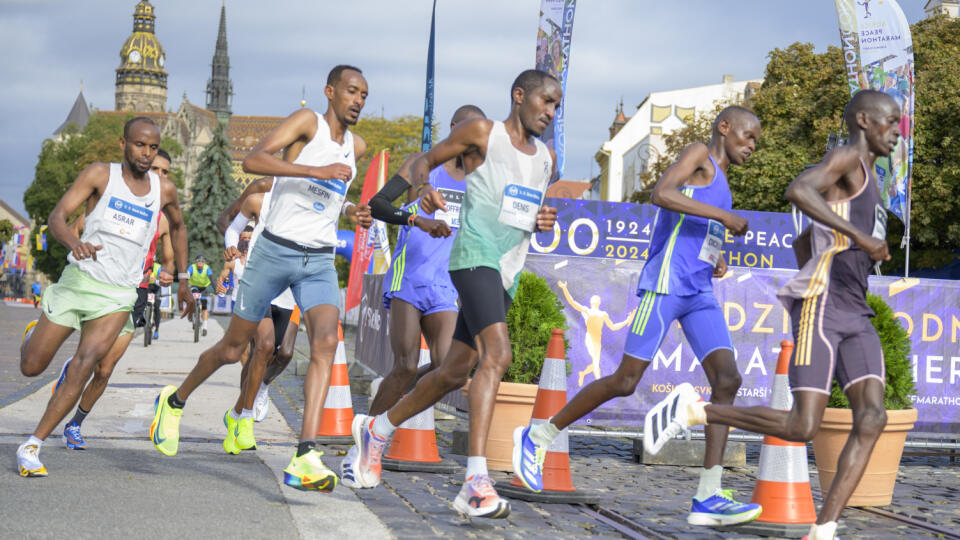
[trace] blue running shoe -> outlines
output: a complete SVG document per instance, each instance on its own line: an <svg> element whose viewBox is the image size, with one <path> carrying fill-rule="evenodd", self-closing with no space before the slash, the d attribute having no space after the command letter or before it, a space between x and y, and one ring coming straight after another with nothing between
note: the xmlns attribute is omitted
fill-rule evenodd
<svg viewBox="0 0 960 540"><path fill-rule="evenodd" d="M53 395L65 380L66 374L69 366L74 356L70 356L65 362L61 368L57 381L50 394Z"/></svg>
<svg viewBox="0 0 960 540"><path fill-rule="evenodd" d="M75 422L70 422L64 427L63 440L69 449L82 450L86 448L86 444L81 435L80 429L80 425Z"/></svg>
<svg viewBox="0 0 960 540"><path fill-rule="evenodd" d="M542 475L546 449L534 443L529 437L530 427L518 426L513 433L513 445L512 462L513 468L520 480L527 489L539 493L543 487Z"/></svg>
<svg viewBox="0 0 960 540"><path fill-rule="evenodd" d="M733 499L733 491L719 489L710 497L703 501L699 501L694 497L691 512L687 518L688 524L706 526L724 526L745 523L753 520L760 516L762 509L761 505L754 503L741 503Z"/></svg>
<svg viewBox="0 0 960 540"><path fill-rule="evenodd" d="M153 339L155 340L159 338L159 336L158 331L154 331L152 340Z"/></svg>

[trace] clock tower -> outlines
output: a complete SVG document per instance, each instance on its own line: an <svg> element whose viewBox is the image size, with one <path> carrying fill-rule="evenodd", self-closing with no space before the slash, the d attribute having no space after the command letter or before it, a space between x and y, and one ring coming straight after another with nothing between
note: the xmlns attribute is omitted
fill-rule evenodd
<svg viewBox="0 0 960 540"><path fill-rule="evenodd" d="M147 0L142 0L136 6L134 16L133 32L126 40L120 52L121 64L116 70L115 95L115 109L119 111L148 112L164 112L166 108L167 74L165 67L165 53L154 32L155 24L154 6Z"/></svg>

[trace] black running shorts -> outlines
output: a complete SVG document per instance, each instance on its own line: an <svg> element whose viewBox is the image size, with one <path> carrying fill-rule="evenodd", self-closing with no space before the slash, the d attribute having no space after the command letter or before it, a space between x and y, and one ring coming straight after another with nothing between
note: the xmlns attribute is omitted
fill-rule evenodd
<svg viewBox="0 0 960 540"><path fill-rule="evenodd" d="M269 316L272 320L275 333L275 350L279 349L288 326L293 310L284 309L271 304Z"/></svg>
<svg viewBox="0 0 960 540"><path fill-rule="evenodd" d="M137 299L132 309L131 314L132 320L135 328L139 328L143 327L145 322L144 313L147 301L148 289L147 287L139 287L136 289L137 293Z"/></svg>
<svg viewBox="0 0 960 540"><path fill-rule="evenodd" d="M483 330L493 324L506 322L506 315L513 300L504 288L499 270L487 267L475 267L450 272L451 281L459 293L460 307L453 338L475 349L475 337Z"/></svg>

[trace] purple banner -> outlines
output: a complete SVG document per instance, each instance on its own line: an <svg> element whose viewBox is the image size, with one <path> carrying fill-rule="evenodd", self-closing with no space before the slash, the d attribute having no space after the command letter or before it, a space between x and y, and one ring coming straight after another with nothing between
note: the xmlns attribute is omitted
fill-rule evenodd
<svg viewBox="0 0 960 540"><path fill-rule="evenodd" d="M544 277L565 307L569 329L566 336L570 345L568 356L573 368L568 380L568 395L573 395L598 377L612 374L619 363L629 326L619 324L628 319L639 302L634 290L642 263L637 261L530 254L525 268ZM917 392L914 404L920 414L916 431L960 432L960 282L872 277L869 289L889 303L910 335ZM776 291L793 275L793 271L737 267L715 282L715 291L722 306L733 339L743 383L736 403L743 405L765 405L770 402L771 384L781 340L792 340L789 317L776 297ZM706 398L711 392L702 370L676 324L672 326L633 396L612 400L584 419L582 423L623 428L638 428L646 411L680 382L691 382Z"/></svg>
<svg viewBox="0 0 960 540"><path fill-rule="evenodd" d="M537 233L531 241L530 253L626 260L646 261L657 207L630 203L565 199L546 199L545 203L558 209L558 219L553 231ZM744 237L734 237L728 233L725 240L724 252L728 265L761 268L777 268L796 269L796 260L792 250L794 227L790 214L752 211L736 211L749 221L750 229Z"/></svg>

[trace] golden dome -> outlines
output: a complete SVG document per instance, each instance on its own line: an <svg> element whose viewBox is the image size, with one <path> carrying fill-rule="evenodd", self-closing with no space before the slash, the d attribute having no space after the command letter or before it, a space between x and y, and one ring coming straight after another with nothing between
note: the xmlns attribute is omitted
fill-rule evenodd
<svg viewBox="0 0 960 540"><path fill-rule="evenodd" d="M116 71L118 84L145 84L166 87L167 73L165 69L165 54L161 45L154 32L154 23L155 19L154 8L148 0L142 0L137 5L133 16L134 20L133 31L122 46L120 53L121 64Z"/></svg>

